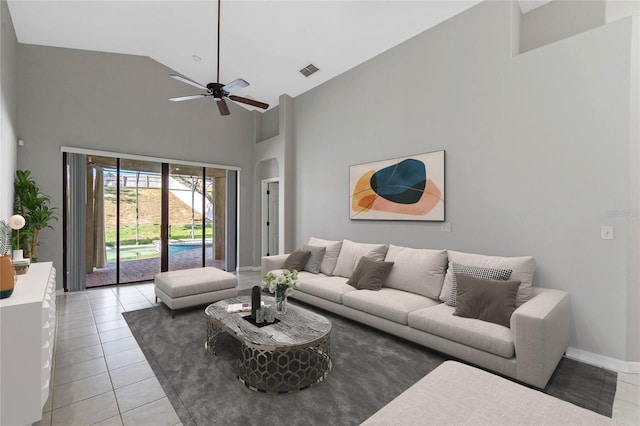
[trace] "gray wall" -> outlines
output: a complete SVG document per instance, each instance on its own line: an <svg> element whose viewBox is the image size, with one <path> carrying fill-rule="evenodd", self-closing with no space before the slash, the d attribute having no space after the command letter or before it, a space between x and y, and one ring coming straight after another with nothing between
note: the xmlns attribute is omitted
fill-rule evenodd
<svg viewBox="0 0 640 426"><path fill-rule="evenodd" d="M51 195L54 207L62 208L62 162L61 145L181 160L211 163L241 167L240 180L240 206L250 206L253 177L251 164L254 133L252 113L235 105L230 105L231 115L221 118L214 102L207 99L181 103L168 102L169 97L191 93L188 86L167 77L171 70L148 58L142 57L28 45L19 45L19 135L25 142L18 159L18 168L32 170L32 174L41 185L44 193ZM53 259L57 268L62 272L62 225L58 221L54 231L44 230L38 255L39 259ZM249 209L240 210L240 251L239 265L250 264L251 224Z"/></svg>
<svg viewBox="0 0 640 426"><path fill-rule="evenodd" d="M527 13L522 16L520 48L524 52L545 45L600 26L605 23L606 2L602 0L583 0L561 1L556 0L546 4Z"/></svg>
<svg viewBox="0 0 640 426"><path fill-rule="evenodd" d="M311 236L367 242L383 242L425 248L445 248L492 255L532 255L537 259L536 285L569 291L572 302L571 347L616 360L637 361L626 333L637 328L628 309L637 308L637 300L627 307L627 299L639 285L628 277L639 267L632 253L629 231L636 228L638 218L614 212L638 211L637 197L630 195L639 174L636 159L639 135L630 133L633 124L630 95L637 101L637 73L631 74L630 58L638 54L638 45L631 46L632 30L637 32L637 19L628 18L512 57L512 26L517 24L510 2L485 2L304 94L295 99L296 243L301 246ZM349 221L349 165L442 149L446 150L446 211L451 233L440 232L440 223ZM600 225L615 225L615 240L600 240ZM393 91L380 85L392 84Z"/></svg>
<svg viewBox="0 0 640 426"><path fill-rule="evenodd" d="M0 19L1 23L0 36L0 219L6 220L13 212L13 180L16 168L16 148L17 138L16 134L18 109L18 63L17 59L18 45L12 21L6 1L0 1Z"/></svg>

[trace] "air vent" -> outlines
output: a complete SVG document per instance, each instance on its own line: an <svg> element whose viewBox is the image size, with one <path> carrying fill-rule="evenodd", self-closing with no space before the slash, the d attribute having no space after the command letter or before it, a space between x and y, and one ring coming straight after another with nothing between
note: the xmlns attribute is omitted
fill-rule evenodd
<svg viewBox="0 0 640 426"><path fill-rule="evenodd" d="M300 70L300 73L306 77L308 77L310 76L319 70L315 65L311 64L309 64L309 65Z"/></svg>

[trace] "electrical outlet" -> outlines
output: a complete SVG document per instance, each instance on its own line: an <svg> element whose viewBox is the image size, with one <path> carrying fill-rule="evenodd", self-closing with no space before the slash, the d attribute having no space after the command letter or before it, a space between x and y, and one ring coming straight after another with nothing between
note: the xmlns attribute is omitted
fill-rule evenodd
<svg viewBox="0 0 640 426"><path fill-rule="evenodd" d="M610 240L614 239L614 228L613 226L603 225L601 228L601 239L606 240Z"/></svg>
<svg viewBox="0 0 640 426"><path fill-rule="evenodd" d="M441 231L444 232L451 232L451 224L446 222L445 222L441 224Z"/></svg>

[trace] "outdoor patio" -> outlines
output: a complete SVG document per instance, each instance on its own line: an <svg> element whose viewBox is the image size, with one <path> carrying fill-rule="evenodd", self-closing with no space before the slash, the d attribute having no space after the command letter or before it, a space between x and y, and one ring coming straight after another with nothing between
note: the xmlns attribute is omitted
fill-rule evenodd
<svg viewBox="0 0 640 426"><path fill-rule="evenodd" d="M135 260L121 261L120 266L120 283L128 283L146 281L152 281L156 273L160 272L160 257ZM177 270L201 267L201 259L199 250L187 250L171 254L169 258L169 270ZM86 287L89 288L113 284L116 284L116 266L115 262L109 262L106 268L95 269L93 273L86 274ZM225 269L225 260L213 260L212 248L208 247L205 251L207 261L206 266L213 266L221 269Z"/></svg>

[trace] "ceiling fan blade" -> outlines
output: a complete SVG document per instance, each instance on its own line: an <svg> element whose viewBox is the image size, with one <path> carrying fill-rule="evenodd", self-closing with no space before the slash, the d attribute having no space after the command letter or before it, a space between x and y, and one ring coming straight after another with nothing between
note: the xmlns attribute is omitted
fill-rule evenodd
<svg viewBox="0 0 640 426"><path fill-rule="evenodd" d="M265 103L258 101L246 98L233 95L230 95L229 98L234 101L246 104L257 107L257 108L268 109L269 105Z"/></svg>
<svg viewBox="0 0 640 426"><path fill-rule="evenodd" d="M169 74L170 77L182 82L193 86L203 90L207 90L208 89L204 86L194 81L182 76L175 74Z"/></svg>
<svg viewBox="0 0 640 426"><path fill-rule="evenodd" d="M235 91L243 88L249 86L248 82L240 78L229 83L222 87L222 90L228 93L231 93Z"/></svg>
<svg viewBox="0 0 640 426"><path fill-rule="evenodd" d="M179 97L169 98L170 101L177 102L189 100L196 99L203 97L210 96L208 95L204 94L201 94L197 95L192 95Z"/></svg>
<svg viewBox="0 0 640 426"><path fill-rule="evenodd" d="M223 98L219 100L217 100L217 105L221 115L225 116L226 115L230 115L230 112L226 103Z"/></svg>

